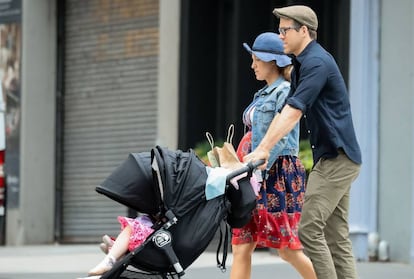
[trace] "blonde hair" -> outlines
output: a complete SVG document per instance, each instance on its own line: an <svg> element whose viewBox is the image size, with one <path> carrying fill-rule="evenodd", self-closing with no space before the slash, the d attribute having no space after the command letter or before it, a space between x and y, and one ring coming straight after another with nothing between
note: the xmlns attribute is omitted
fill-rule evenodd
<svg viewBox="0 0 414 279"><path fill-rule="evenodd" d="M291 72L293 68L293 65L288 65L288 66L281 68L280 67L280 71L283 76L286 80L290 82L291 80Z"/></svg>

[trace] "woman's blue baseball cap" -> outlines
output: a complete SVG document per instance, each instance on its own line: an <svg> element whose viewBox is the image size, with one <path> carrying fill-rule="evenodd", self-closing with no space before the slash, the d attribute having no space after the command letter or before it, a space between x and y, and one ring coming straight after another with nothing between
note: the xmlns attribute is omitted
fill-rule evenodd
<svg viewBox="0 0 414 279"><path fill-rule="evenodd" d="M255 40L251 49L247 43L243 43L244 48L251 54L253 54L261 60L267 62L275 60L278 67L285 67L291 64L291 58L283 52L283 41L280 39L278 34L271 32L266 32L259 35Z"/></svg>

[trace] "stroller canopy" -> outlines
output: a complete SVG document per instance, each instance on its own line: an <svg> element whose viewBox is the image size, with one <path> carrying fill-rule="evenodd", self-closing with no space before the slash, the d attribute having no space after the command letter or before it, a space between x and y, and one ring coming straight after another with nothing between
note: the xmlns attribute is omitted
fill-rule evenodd
<svg viewBox="0 0 414 279"><path fill-rule="evenodd" d="M162 181L156 180L157 188L160 189L160 194L164 202L165 208L173 211L177 217L181 217L196 207L200 203L205 201L205 194L204 190L207 177L206 166L196 155L192 150L185 152L178 150L174 151L158 146L152 150L153 157L159 168L159 172L161 180Z"/></svg>
<svg viewBox="0 0 414 279"><path fill-rule="evenodd" d="M139 212L150 214L156 214L159 210L159 205L156 201L159 199L155 190L152 176L151 161L151 152L143 152L141 153L132 153L128 155L127 159L118 166L100 185L96 187L96 191L122 204Z"/></svg>
<svg viewBox="0 0 414 279"><path fill-rule="evenodd" d="M172 209L177 217L182 216L198 205L205 198L204 188L207 177L206 166L195 154L192 150L185 152L178 150L173 151L168 149L157 146L149 152L131 153L124 162L115 169L100 185L96 187L96 191L118 202L139 212L150 214L156 214L166 209ZM151 156L156 162L159 173L160 180L157 179L157 175L151 165Z"/></svg>

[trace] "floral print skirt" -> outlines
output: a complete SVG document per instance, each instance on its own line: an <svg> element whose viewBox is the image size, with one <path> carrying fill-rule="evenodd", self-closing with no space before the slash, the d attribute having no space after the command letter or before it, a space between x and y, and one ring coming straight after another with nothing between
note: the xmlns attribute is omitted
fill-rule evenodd
<svg viewBox="0 0 414 279"><path fill-rule="evenodd" d="M232 234L232 244L236 245L246 243L257 242L257 247L266 247L280 249L284 248L299 249L303 249L298 236L298 228L304 199L306 174L305 169L299 158L292 156L280 156L268 172L268 177L262 186L259 193L256 209L252 213L252 217L249 223L241 229L233 229Z"/></svg>

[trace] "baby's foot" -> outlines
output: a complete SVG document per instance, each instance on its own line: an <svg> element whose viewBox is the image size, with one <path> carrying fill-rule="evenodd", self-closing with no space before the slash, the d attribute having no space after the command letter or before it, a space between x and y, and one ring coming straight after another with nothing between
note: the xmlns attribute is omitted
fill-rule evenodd
<svg viewBox="0 0 414 279"><path fill-rule="evenodd" d="M106 235L105 234L102 238L103 243L100 243L100 248L105 254L109 254L108 253L112 247L114 243L114 241L110 236Z"/></svg>
<svg viewBox="0 0 414 279"><path fill-rule="evenodd" d="M88 272L89 277L90 276L97 275L101 275L108 271L112 268L116 261L114 257L109 255L107 255L100 263Z"/></svg>

